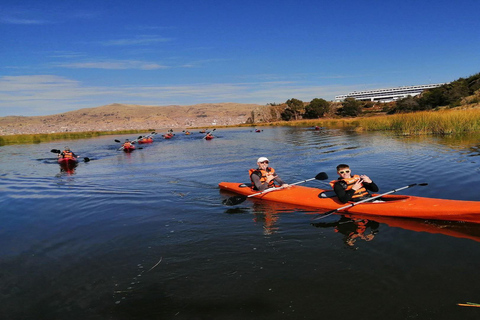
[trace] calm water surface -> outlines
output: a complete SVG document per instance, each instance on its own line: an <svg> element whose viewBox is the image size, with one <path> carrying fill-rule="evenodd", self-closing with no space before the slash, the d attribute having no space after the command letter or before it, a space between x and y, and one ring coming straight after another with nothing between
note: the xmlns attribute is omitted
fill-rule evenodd
<svg viewBox="0 0 480 320"><path fill-rule="evenodd" d="M459 307L457 303L480 302L479 270L480 264L480 225L397 219L358 222L335 215L312 225L316 211L250 199L235 207L225 207L221 201L231 195L218 191L220 181L248 182L248 172L259 156L267 156L281 177L290 183L311 178L323 170L335 179L335 165L348 162L355 173L369 175L384 192L413 183L429 182L429 186L406 189L403 194L463 200L479 200L480 144L472 142L446 141L436 138L413 139L373 134L349 134L339 130L316 131L305 128L265 128L260 134L244 128L216 130L217 139L206 141L199 132L187 137L180 132L171 140L159 139L130 154L117 151L115 139L136 138L132 136L107 137L31 145L0 146L0 319L480 319L480 308ZM80 164L71 172L62 171L50 150L66 146L92 161ZM321 181L311 181L305 185L323 187ZM361 236L353 242L352 234Z"/></svg>

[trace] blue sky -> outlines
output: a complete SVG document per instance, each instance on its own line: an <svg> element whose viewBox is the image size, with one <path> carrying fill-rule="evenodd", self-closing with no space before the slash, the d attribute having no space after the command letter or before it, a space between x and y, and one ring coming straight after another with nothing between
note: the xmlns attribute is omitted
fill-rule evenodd
<svg viewBox="0 0 480 320"><path fill-rule="evenodd" d="M385 1L354 0L318 1L296 0L256 1L170 0L157 1L95 0L72 1L34 0L3 0L0 4L0 115L46 115L115 103L154 105L184 105L227 102L268 104L284 102L291 98L307 101L317 98L332 100L337 95L359 90L448 82L480 72L480 0L434 1Z"/></svg>

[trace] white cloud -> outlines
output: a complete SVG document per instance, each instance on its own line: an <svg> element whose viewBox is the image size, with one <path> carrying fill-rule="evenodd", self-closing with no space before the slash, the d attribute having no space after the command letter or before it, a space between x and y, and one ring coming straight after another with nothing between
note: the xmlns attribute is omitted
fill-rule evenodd
<svg viewBox="0 0 480 320"><path fill-rule="evenodd" d="M28 25L37 25L46 24L50 22L48 22L44 20L28 19L24 19L12 17L0 17L0 22L5 24L9 24Z"/></svg>
<svg viewBox="0 0 480 320"><path fill-rule="evenodd" d="M146 86L127 85L118 87L98 86L86 86L80 82L63 77L51 75L36 75L34 76L10 76L0 77L0 116L12 115L12 109L15 115L45 115L69 111L87 107L94 107L115 102L122 103L153 105L186 105L211 102L229 102L265 104L273 102L280 103L292 98L308 101L314 98L320 98L331 99L335 95L348 92L349 88L330 86L304 85L293 82L250 82L238 83L204 83L170 86Z"/></svg>
<svg viewBox="0 0 480 320"><path fill-rule="evenodd" d="M166 38L155 36L150 36L144 35L146 36L139 36L134 38L124 39L110 40L102 42L102 45L107 46L122 46L143 45L150 45L156 43L172 41L171 40L170 38Z"/></svg>
<svg viewBox="0 0 480 320"><path fill-rule="evenodd" d="M82 62L62 63L54 65L57 67L69 68L84 69L97 69L120 70L133 69L146 70L150 70L165 69L169 67L155 63L131 60L111 60L109 61L100 61Z"/></svg>

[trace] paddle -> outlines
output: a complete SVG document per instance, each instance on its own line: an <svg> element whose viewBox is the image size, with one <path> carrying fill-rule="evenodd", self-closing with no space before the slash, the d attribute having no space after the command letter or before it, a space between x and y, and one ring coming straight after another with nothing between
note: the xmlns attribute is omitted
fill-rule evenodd
<svg viewBox="0 0 480 320"><path fill-rule="evenodd" d="M397 192L404 189L410 188L416 186L425 186L429 184L427 183L415 183L396 189L392 190L382 194L372 197L356 202L354 202L346 206L331 210L321 214L321 216L314 219L312 220L317 220L322 219L328 216L337 212L357 205L362 203L369 202L373 200L377 199L385 195Z"/></svg>
<svg viewBox="0 0 480 320"><path fill-rule="evenodd" d="M51 149L50 152L60 154L61 152L60 150L56 149ZM89 162L91 159L87 157L85 157L83 158L84 162Z"/></svg>
<svg viewBox="0 0 480 320"><path fill-rule="evenodd" d="M285 187L280 187L278 188L270 188L258 193L253 194L246 196L233 196L229 198L224 200L222 203L226 205L235 205L239 204L243 202L248 198L273 191L282 189ZM328 179L328 175L324 172L320 172L313 178L308 179L294 183L288 185L295 185L307 182L313 180L323 180Z"/></svg>

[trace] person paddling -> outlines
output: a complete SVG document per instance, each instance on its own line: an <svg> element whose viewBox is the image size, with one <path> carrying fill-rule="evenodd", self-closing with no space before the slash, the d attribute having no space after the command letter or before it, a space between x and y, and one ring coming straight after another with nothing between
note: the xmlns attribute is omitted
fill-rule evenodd
<svg viewBox="0 0 480 320"><path fill-rule="evenodd" d="M124 150L125 149L129 149L133 147L133 143L128 139L126 139L123 145Z"/></svg>
<svg viewBox="0 0 480 320"><path fill-rule="evenodd" d="M258 168L249 170L249 174L252 185L253 190L263 191L268 188L272 188L276 186L276 184L283 187L288 187L288 185L276 174L274 169L269 166L269 162L268 158L264 157L260 157L257 161Z"/></svg>
<svg viewBox="0 0 480 320"><path fill-rule="evenodd" d="M335 192L339 200L343 203L351 201L360 201L371 197L371 195L368 191L376 192L380 190L378 187L368 176L364 175L353 175L352 177L351 171L349 166L345 164L341 164L336 167L339 178L330 182L330 184Z"/></svg>
<svg viewBox="0 0 480 320"><path fill-rule="evenodd" d="M68 146L67 145L64 149L64 151L58 154L58 158L69 159L76 159L78 158L76 154L72 152Z"/></svg>

